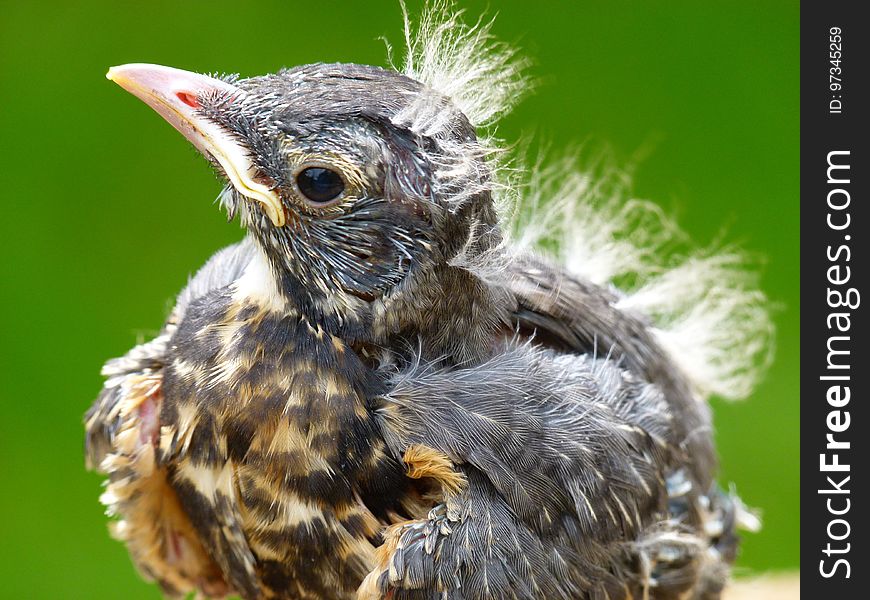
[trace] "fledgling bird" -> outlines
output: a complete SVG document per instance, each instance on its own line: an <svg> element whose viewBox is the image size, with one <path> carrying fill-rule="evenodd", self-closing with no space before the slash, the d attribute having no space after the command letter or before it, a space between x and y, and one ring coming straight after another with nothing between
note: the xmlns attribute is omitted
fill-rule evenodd
<svg viewBox="0 0 870 600"><path fill-rule="evenodd" d="M102 499L141 573L172 596L195 592L211 597L314 599L704 599L720 597L737 545L736 526L754 521L734 495L718 491L707 394L740 397L749 393L770 331L762 303L735 255L694 255L661 269L653 257L670 232L650 205L601 198L602 189L563 165L551 171L550 184L521 186L500 165L498 145L484 133L526 85L514 50L491 40L489 24L464 25L448 6L435 3L414 28L406 17L407 55L401 71L353 64L313 64L259 77L209 76L143 63L111 68L107 76L157 111L199 149L227 182L220 203L248 229L246 239L217 253L191 278L158 336L105 365L106 386L86 416L87 463L110 477ZM505 207L520 200L542 204L542 216L518 232ZM563 261L533 250L534 241L561 232ZM547 172L534 168L531 179L539 183Z"/></svg>

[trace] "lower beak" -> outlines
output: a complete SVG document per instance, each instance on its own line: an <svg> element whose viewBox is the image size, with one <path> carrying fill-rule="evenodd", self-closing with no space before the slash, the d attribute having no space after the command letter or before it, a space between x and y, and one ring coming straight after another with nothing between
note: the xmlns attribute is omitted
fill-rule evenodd
<svg viewBox="0 0 870 600"><path fill-rule="evenodd" d="M110 68L106 76L143 101L162 116L181 133L203 154L212 158L220 165L236 190L244 196L261 203L264 211L276 227L283 226L285 221L283 205L279 196L270 188L254 180L256 170L251 161L246 150L220 127L203 116L199 111L200 99L210 94L225 96L228 102L244 97L245 92L232 84L210 77L186 71L158 65L144 64L129 64Z"/></svg>

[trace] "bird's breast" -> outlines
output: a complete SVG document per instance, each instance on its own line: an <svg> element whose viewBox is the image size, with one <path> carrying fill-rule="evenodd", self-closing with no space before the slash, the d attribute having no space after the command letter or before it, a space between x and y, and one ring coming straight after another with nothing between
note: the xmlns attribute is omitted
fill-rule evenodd
<svg viewBox="0 0 870 600"><path fill-rule="evenodd" d="M290 310L280 313L220 293L193 303L171 343L172 358L165 375L165 400L161 415L161 457L172 465L176 485L198 528L209 530L216 526L207 510L197 516L195 508L216 495L207 482L218 481L224 472L232 478L240 525L256 560L260 582L266 589L286 589L333 598L336 589L354 589L374 562L374 541L392 498L398 496L405 481L402 466L388 455L366 402L380 393L381 383L375 372L364 365L353 351L340 340Z"/></svg>

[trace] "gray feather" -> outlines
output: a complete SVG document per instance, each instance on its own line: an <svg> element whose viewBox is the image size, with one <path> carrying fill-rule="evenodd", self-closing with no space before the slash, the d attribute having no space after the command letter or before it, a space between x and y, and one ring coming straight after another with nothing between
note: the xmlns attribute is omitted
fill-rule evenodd
<svg viewBox="0 0 870 600"><path fill-rule="evenodd" d="M633 539L658 516L666 505L664 477L678 449L671 413L658 388L640 381L611 360L575 355L560 355L528 343L510 343L486 363L454 370L420 362L392 377L393 388L379 411L387 442L397 452L415 443L442 449L468 475L468 489L446 502L446 514L457 523L429 555L429 564L416 570L428 573L428 589L443 587L455 598L578 597L578 582L588 581L588 591L615 585L612 564L621 553L620 540ZM543 594L530 589L523 593L523 586L539 586ZM402 561L411 565L405 549Z"/></svg>

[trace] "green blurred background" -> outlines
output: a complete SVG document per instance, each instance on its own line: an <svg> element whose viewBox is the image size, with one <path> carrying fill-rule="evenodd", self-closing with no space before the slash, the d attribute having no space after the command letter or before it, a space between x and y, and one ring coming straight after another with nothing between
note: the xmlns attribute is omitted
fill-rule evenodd
<svg viewBox="0 0 870 600"><path fill-rule="evenodd" d="M203 160L157 115L103 77L108 66L128 62L155 62L198 71L226 71L252 75L311 61L348 61L385 64L384 35L401 47L400 10L395 0L352 3L238 2L0 2L0 187L5 215L0 223L3 341L0 411L0 596L14 598L158 598L157 589L138 579L122 546L109 538L98 498L101 478L83 471L81 417L100 388L100 364L158 330L172 297L214 250L242 237L212 203L220 187ZM498 3L497 35L520 44L536 64L532 70L542 83L502 124L499 134L510 140L534 132L555 150L586 140L608 144L618 164L635 164L634 195L659 201L703 245L726 238L765 258L762 286L777 305L778 351L770 374L749 402L731 404L714 400L723 482L735 482L745 501L764 510L764 531L746 536L739 573L797 568L799 547L799 427L798 1L567 2ZM487 8L483 2L468 2L472 16Z"/></svg>

